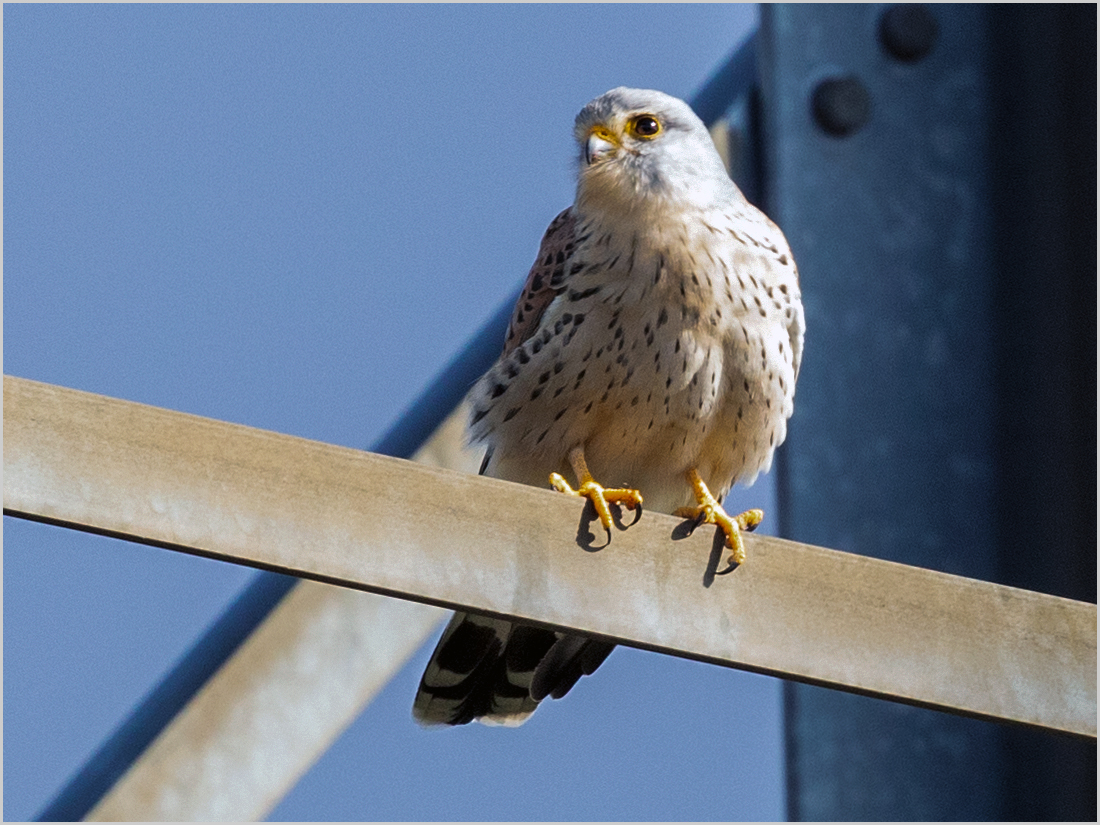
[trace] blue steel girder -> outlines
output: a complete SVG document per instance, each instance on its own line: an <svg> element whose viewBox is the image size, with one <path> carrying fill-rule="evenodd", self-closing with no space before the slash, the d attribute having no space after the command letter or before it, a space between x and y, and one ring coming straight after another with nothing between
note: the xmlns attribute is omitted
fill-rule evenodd
<svg viewBox="0 0 1100 825"><path fill-rule="evenodd" d="M763 7L759 46L764 143L763 205L786 234L799 266L808 336L789 436L779 459L781 533L800 541L1080 599L1095 599L1095 75L1095 7L888 6L780 5ZM788 683L785 697L789 810L792 820L1090 819L1095 816L1095 746L817 688ZM1034 530L1027 513L1058 513L1053 541ZM1047 574L1048 568L1076 571L1076 578Z"/></svg>

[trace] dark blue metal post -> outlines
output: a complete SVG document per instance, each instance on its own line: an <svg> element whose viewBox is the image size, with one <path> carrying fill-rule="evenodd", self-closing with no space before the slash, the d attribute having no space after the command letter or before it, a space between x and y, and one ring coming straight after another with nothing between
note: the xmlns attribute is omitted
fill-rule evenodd
<svg viewBox="0 0 1100 825"><path fill-rule="evenodd" d="M1097 398L1096 163L1096 5L1023 5L999 8L988 16L992 44L993 156L995 172L993 209L996 256L997 385L1000 395L997 429L999 458L997 514L1004 580L1008 584L1085 601L1096 601L1097 496L1096 402ZM1005 731L1007 820L1096 820L1096 745L1011 728ZM1027 540L1021 542L1017 527L1021 518L1030 523Z"/></svg>
<svg viewBox="0 0 1100 825"><path fill-rule="evenodd" d="M1030 477L1033 494L1049 483L1067 499L1047 513L1070 519L1055 551L1089 579L1075 597L1095 598L1095 7L1086 27L1092 54L1081 59L1092 91L1065 82L1065 45L1043 59L1058 93L1085 111L1072 128L1092 127L1086 153L1049 158L1008 146L1001 138L1027 128L1000 120L1009 112L1042 128L1068 128L1072 117L1056 124L1019 100L1004 106L1008 85L1030 69L1004 50L997 27L1010 10L980 6L765 6L759 42L765 142L765 204L787 235L800 265L808 333L790 435L780 459L782 533L798 540L977 578L1041 589L1053 578L1028 576L1028 567L1047 567L1049 540L1040 514L1009 480ZM1054 737L808 686L786 686L788 805L792 820L965 820L1095 818L1095 744ZM1068 190L1028 169L1035 162L1062 174L1085 159L1083 183L1070 209L1056 207ZM1077 294L1090 311L1049 312L1050 293ZM1061 770L1081 779L1077 791L1029 779ZM1014 156L1033 188L1024 192L1005 177L1005 158ZM1074 239L1056 222L1075 209L1089 222ZM1021 455L1044 456L1048 450L1067 460L1064 476L1048 462L1022 463ZM1043 205L1054 217L1051 236L1028 218ZM1040 250L1052 239L1081 251L1045 257ZM1003 437L1007 423L1028 443L1013 445ZM1043 367L1056 370L1062 385L1043 380ZM1058 505L1050 494L1029 501ZM1067 403L1054 419L1043 417Z"/></svg>

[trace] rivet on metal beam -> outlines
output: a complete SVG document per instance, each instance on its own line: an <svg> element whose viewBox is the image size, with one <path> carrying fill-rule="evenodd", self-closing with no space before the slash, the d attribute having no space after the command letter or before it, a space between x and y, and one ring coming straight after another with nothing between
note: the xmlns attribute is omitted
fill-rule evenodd
<svg viewBox="0 0 1100 825"><path fill-rule="evenodd" d="M939 29L938 22L928 7L923 4L900 4L889 7L881 16L879 26L879 40L886 52L898 60L906 62L914 62L924 57L932 50L938 37Z"/></svg>
<svg viewBox="0 0 1100 825"><path fill-rule="evenodd" d="M863 83L854 76L828 78L819 83L812 95L812 110L815 120L824 131L832 135L840 137L850 135L862 128L870 118L871 108L871 100L870 95Z"/></svg>

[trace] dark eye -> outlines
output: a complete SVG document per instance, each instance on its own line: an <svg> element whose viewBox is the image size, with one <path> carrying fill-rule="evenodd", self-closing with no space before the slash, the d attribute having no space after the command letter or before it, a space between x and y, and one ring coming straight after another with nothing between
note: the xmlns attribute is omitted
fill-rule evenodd
<svg viewBox="0 0 1100 825"><path fill-rule="evenodd" d="M631 130L635 135L645 138L652 138L661 132L661 124L653 115L639 115L632 120L631 125Z"/></svg>

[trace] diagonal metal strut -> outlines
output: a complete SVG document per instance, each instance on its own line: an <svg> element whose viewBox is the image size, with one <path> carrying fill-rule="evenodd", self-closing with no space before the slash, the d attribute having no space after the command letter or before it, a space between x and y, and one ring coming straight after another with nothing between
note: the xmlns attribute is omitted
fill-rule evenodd
<svg viewBox="0 0 1100 825"><path fill-rule="evenodd" d="M1096 605L768 537L747 536L750 562L725 575L716 575L724 557L721 537L706 530L684 537L678 519L654 513L617 535L614 548L600 552L560 552L584 541L592 526L573 501L546 491L11 377L5 377L5 513L402 598L587 633L641 648L982 718L1002 720L1089 737L1096 735ZM486 522L485 501L525 517ZM415 491L416 517L409 516L409 491Z"/></svg>

